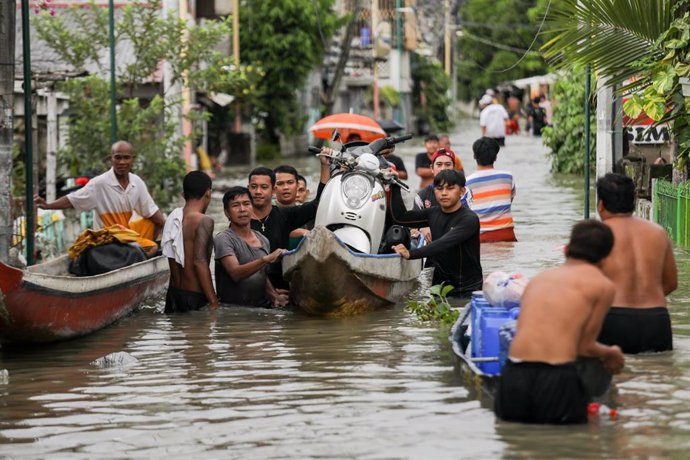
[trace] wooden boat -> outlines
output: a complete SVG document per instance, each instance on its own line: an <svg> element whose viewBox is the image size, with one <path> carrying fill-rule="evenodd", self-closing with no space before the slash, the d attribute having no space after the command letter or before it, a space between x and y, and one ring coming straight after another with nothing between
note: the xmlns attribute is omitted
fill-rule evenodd
<svg viewBox="0 0 690 460"><path fill-rule="evenodd" d="M329 229L318 226L303 239L298 247L284 256L282 261L284 277L291 282L291 297L298 308L310 314L329 316L348 316L393 305L417 286L417 279L422 267L422 260L407 260L396 254L386 254L378 255L358 253L352 250L339 240Z"/></svg>
<svg viewBox="0 0 690 460"><path fill-rule="evenodd" d="M169 269L167 259L161 256L96 276L76 277L68 273L69 256L65 255L48 262L30 267L22 270L8 266L0 262L0 343L35 343L56 341L85 335L103 328L133 311L141 301L160 292L167 284Z"/></svg>

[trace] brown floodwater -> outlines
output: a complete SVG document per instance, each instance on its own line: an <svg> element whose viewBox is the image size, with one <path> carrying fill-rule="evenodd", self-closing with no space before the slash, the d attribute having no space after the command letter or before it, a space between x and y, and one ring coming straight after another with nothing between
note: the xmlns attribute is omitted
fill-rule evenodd
<svg viewBox="0 0 690 460"><path fill-rule="evenodd" d="M133 315L90 337L40 347L0 350L0 368L9 370L9 383L0 383L0 458L172 457L291 458L319 457L354 458L610 458L685 457L690 441L690 255L677 250L680 287L670 298L675 350L669 353L628 357L624 372L615 378L611 397L620 414L618 420L601 419L579 427L527 426L496 421L491 409L491 401L467 385L449 350L447 327L420 322L400 305L367 315L341 319L310 318L291 311L232 308L170 316L162 314L162 299L150 302ZM514 172L518 191L514 206L518 242L482 246L482 262L486 274L496 270L519 271L528 276L562 262L562 248L572 224L582 216L582 178L552 177L541 141L527 137L509 137L496 165ZM474 170L470 146L479 133L475 121L463 124L451 138L468 171ZM91 364L96 358L122 350L139 361L127 367L103 369ZM315 190L317 163L313 158L291 161L312 178L310 189ZM397 149L411 172L421 141ZM227 171L218 183L243 183L247 168ZM219 232L225 225L217 194L211 209Z"/></svg>

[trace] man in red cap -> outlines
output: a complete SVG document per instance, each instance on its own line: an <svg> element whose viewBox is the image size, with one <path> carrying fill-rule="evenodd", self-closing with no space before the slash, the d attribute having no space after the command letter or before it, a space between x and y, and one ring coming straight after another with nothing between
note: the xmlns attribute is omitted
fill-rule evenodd
<svg viewBox="0 0 690 460"><path fill-rule="evenodd" d="M448 148L440 148L432 155L431 166L433 177L436 177L441 171L455 168L456 160L456 156L453 151ZM438 204L435 194L433 181L431 184L419 191L414 200L414 209L418 210L440 205ZM428 227L419 230L424 236L427 242L431 242L431 235ZM463 205L467 206L466 194L462 198Z"/></svg>

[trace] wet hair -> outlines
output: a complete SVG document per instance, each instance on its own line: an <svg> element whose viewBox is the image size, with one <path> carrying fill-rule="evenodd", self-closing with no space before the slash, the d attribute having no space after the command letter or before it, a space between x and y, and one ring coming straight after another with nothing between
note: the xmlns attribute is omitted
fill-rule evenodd
<svg viewBox="0 0 690 460"><path fill-rule="evenodd" d="M207 191L212 188L212 182L209 176L205 173L201 171L192 171L185 175L183 182L183 195L185 200L196 199L201 199Z"/></svg>
<svg viewBox="0 0 690 460"><path fill-rule="evenodd" d="M583 260L595 264L608 256L613 246L614 238L612 231L608 226L597 220L590 219L578 222L573 228L571 232L570 241L567 248L566 257L576 259Z"/></svg>
<svg viewBox="0 0 690 460"><path fill-rule="evenodd" d="M613 173L609 173L597 180L597 194L598 200L601 200L604 208L609 212L614 213L630 213L634 211L635 193L635 186L633 180L629 177L621 174Z"/></svg>
<svg viewBox="0 0 690 460"><path fill-rule="evenodd" d="M442 171L434 177L433 183L436 188L442 185L452 186L453 185L457 185L460 187L464 187L466 183L466 179L464 173L460 171L453 169L448 169Z"/></svg>
<svg viewBox="0 0 690 460"><path fill-rule="evenodd" d="M271 180L271 186L275 186L276 179L274 171L269 168L265 167L255 167L250 173L248 177L248 181L250 182L253 176L261 176L259 175L268 176Z"/></svg>
<svg viewBox="0 0 690 460"><path fill-rule="evenodd" d="M290 174L294 176L296 182L298 179L299 175L297 171L293 166L287 165L280 165L273 169L274 174L283 173Z"/></svg>
<svg viewBox="0 0 690 460"><path fill-rule="evenodd" d="M229 203L236 198L243 195L247 195L252 203L252 197L247 188L242 186L233 186L224 193L223 200L223 208L227 209Z"/></svg>
<svg viewBox="0 0 690 460"><path fill-rule="evenodd" d="M438 143L439 139L438 136L434 134L428 134L425 139L425 143L431 141L437 141Z"/></svg>
<svg viewBox="0 0 690 460"><path fill-rule="evenodd" d="M496 140L485 136L480 138L474 142L472 147L475 160L476 160L478 165L483 166L490 166L495 163L500 146Z"/></svg>
<svg viewBox="0 0 690 460"><path fill-rule="evenodd" d="M307 185L307 181L305 177L301 175L298 174L297 176L297 180L298 182L301 181L305 183L305 185Z"/></svg>

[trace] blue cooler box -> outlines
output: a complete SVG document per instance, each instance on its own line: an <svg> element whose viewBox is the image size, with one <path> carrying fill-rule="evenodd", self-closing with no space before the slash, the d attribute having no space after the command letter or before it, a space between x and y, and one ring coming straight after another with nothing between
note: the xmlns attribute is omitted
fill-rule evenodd
<svg viewBox="0 0 690 460"><path fill-rule="evenodd" d="M490 375L499 375L502 365L500 361L501 355L499 332L502 326L506 323L516 318L519 311L519 307L508 309L501 307L494 307L489 304L481 291L475 291L472 295L471 304L472 308L471 313L471 324L472 328L471 337L471 357L495 357L499 359L494 362L481 362L477 363L477 367L483 372ZM507 359L507 348L505 352Z"/></svg>
<svg viewBox="0 0 690 460"><path fill-rule="evenodd" d="M470 315L471 333L471 356L480 356L481 350L480 344L482 335L480 325L480 320L483 310L491 307L481 291L473 291L471 299L471 311Z"/></svg>

